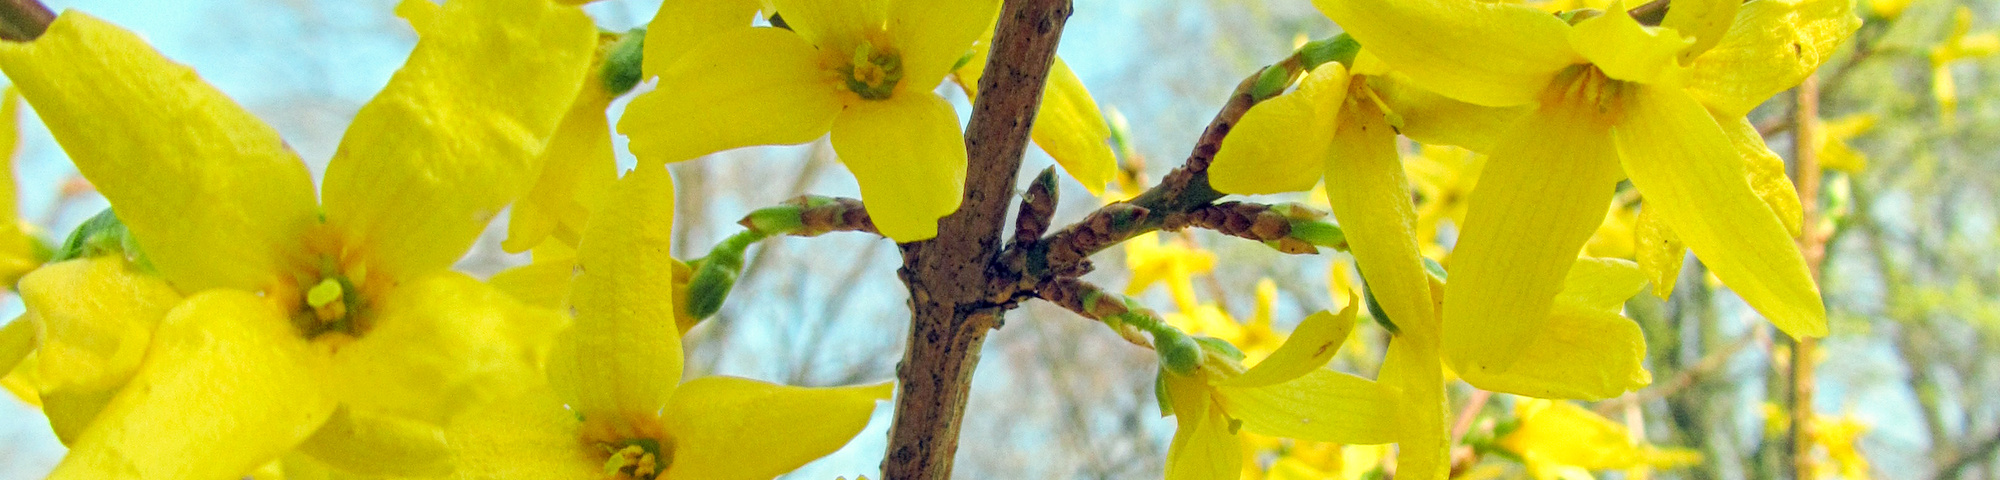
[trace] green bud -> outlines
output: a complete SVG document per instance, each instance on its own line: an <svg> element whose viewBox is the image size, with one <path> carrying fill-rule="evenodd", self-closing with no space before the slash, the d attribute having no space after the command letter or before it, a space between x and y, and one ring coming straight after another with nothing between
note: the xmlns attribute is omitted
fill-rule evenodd
<svg viewBox="0 0 2000 480"><path fill-rule="evenodd" d="M1302 62L1308 71L1328 62L1338 62L1351 66L1361 47L1359 42L1346 33L1342 33L1331 38L1310 42L1300 47L1299 51Z"/></svg>
<svg viewBox="0 0 2000 480"><path fill-rule="evenodd" d="M151 266L136 240L117 217L111 208L107 208L77 227L50 257L49 261L54 262L105 255L118 254L145 271L151 271Z"/></svg>
<svg viewBox="0 0 2000 480"><path fill-rule="evenodd" d="M803 212L808 206L787 204L754 210L739 223L752 231L765 237L784 234L798 230L803 226Z"/></svg>
<svg viewBox="0 0 2000 480"><path fill-rule="evenodd" d="M1195 336L1194 339L1209 351L1219 354L1227 358L1238 361L1244 360L1246 356L1242 351L1232 344L1224 340L1217 338L1205 336Z"/></svg>
<svg viewBox="0 0 2000 480"><path fill-rule="evenodd" d="M1347 250L1347 242L1344 235L1344 231L1338 226L1322 220L1295 220L1290 223L1291 228L1290 237L1305 241L1313 245L1343 250Z"/></svg>
<svg viewBox="0 0 2000 480"><path fill-rule="evenodd" d="M1157 372L1154 386L1157 402L1161 417L1164 418L1173 415L1173 409L1170 392L1166 385L1166 381L1168 373L1165 369L1161 369Z"/></svg>
<svg viewBox="0 0 2000 480"><path fill-rule="evenodd" d="M647 31L642 27L629 31L611 46L604 59L600 74L604 87L614 96L621 95L635 87L643 78L642 67L644 38Z"/></svg>
<svg viewBox="0 0 2000 480"><path fill-rule="evenodd" d="M1286 69L1276 65L1264 67L1251 92L1253 99L1261 100L1273 97L1283 92L1290 84L1293 78L1292 73Z"/></svg>
<svg viewBox="0 0 2000 480"><path fill-rule="evenodd" d="M1172 328L1161 328L1153 331L1155 348L1162 366L1168 372L1179 375L1190 375L1201 367L1204 354L1200 343L1193 338Z"/></svg>
<svg viewBox="0 0 2000 480"><path fill-rule="evenodd" d="M687 287L687 311L690 316L697 319L705 319L718 312L738 279L742 266L742 250L735 251L733 258L720 247L699 261L694 265L695 271Z"/></svg>

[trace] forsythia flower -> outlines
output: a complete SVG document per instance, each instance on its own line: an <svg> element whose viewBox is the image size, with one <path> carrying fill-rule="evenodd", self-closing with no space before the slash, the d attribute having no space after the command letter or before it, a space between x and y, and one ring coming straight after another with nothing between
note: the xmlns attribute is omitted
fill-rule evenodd
<svg viewBox="0 0 2000 480"><path fill-rule="evenodd" d="M720 31L655 72L661 77L657 89L635 98L620 123L620 130L630 136L632 152L651 163L680 161L744 146L805 143L830 133L833 148L858 181L872 219L884 235L903 243L935 237L936 220L958 209L968 160L954 108L933 91L996 17L997 0L935 2L922 0L777 0L772 2L790 29L735 27Z"/></svg>
<svg viewBox="0 0 2000 480"><path fill-rule="evenodd" d="M1588 471L1639 468L1677 468L1700 463L1700 453L1683 449L1663 448L1635 441L1626 427L1566 401L1522 398L1514 407L1518 426L1495 441L1498 447L1520 458L1532 477L1539 480L1555 480L1569 478L1590 478Z"/></svg>
<svg viewBox="0 0 2000 480"><path fill-rule="evenodd" d="M448 271L494 215L529 186L536 155L584 78L594 29L581 10L537 0L434 3L412 0L397 8L421 34L417 47L383 92L361 109L329 166L321 199L315 200L311 173L272 130L184 67L165 59L133 34L85 14L66 11L38 41L0 45L0 67L13 79L79 168L104 194L158 276L135 273L122 259L99 257L60 264L30 274L21 284L31 315L42 320L41 359L44 385L86 384L104 395L61 412L50 402L51 419L70 414L87 420L51 478L222 478L242 475L295 448L346 469L414 474L449 468L425 450L458 412L538 372L547 340L563 320L553 312L527 307L468 276ZM95 367L70 371L56 351L73 341L70 360Z"/></svg>
<svg viewBox="0 0 2000 480"><path fill-rule="evenodd" d="M1244 371L1235 361L1211 355L1202 367L1187 376L1163 372L1165 403L1170 405L1179 425L1168 452L1166 479L1235 479L1241 477L1243 457L1239 429L1272 436L1324 442L1374 444L1393 442L1401 430L1396 413L1400 407L1398 393L1385 385L1348 374L1322 368L1335 355L1354 325L1356 307L1351 305L1340 313L1320 312L1305 319L1286 342L1264 360Z"/></svg>
<svg viewBox="0 0 2000 480"><path fill-rule="evenodd" d="M1346 235L1357 266L1390 319L1427 318L1434 315L1414 230L1416 219L1395 138L1399 129L1411 136L1439 143L1481 146L1492 141L1484 135L1519 112L1515 110L1477 107L1410 87L1364 50L1355 57L1352 70L1340 62L1326 62L1305 77L1296 91L1253 106L1224 140L1209 170L1210 182L1220 193L1261 194L1309 189L1323 177L1330 208Z"/></svg>
<svg viewBox="0 0 2000 480"><path fill-rule="evenodd" d="M1184 240L1176 238L1161 242L1159 232L1146 232L1123 243L1126 256L1126 264L1133 274L1125 291L1125 295L1138 295L1157 283L1165 283L1179 310L1186 312L1195 310L1198 305L1193 286L1193 275L1206 273L1214 269L1216 262L1215 256L1212 252L1190 245Z"/></svg>
<svg viewBox="0 0 2000 480"><path fill-rule="evenodd" d="M1860 173L1868 167L1868 159L1866 155L1850 146L1848 142L1872 129L1878 120L1876 115L1868 113L1859 113L1831 120L1814 120L1815 137L1818 145L1819 162L1822 167L1851 173Z"/></svg>
<svg viewBox="0 0 2000 480"><path fill-rule="evenodd" d="M17 188L13 167L14 158L19 146L19 130L18 126L20 97L18 91L10 86L0 96L0 176L0 212L0 283L11 287L25 274L40 264L34 240L31 236L33 229L19 219ZM0 375L4 375L6 370L0 370Z"/></svg>
<svg viewBox="0 0 2000 480"><path fill-rule="evenodd" d="M1535 110L1511 125L1491 148L1454 253L1444 307L1444 345L1453 368L1477 386L1493 388L1475 379L1516 369L1537 332L1552 329L1548 313L1580 248L1603 219L1615 183L1627 176L1645 199L1644 210L1656 215L1732 289L1785 332L1801 337L1825 334L1824 305L1792 238L1797 226L1796 194L1752 186L1784 182L1781 167L1743 116L1759 103L1810 74L1859 24L1847 0L1680 1L1668 11L1662 27L1642 27L1615 2L1609 12L1571 24L1532 7L1465 0L1316 0L1319 7L1384 62L1425 88L1471 103L1498 106L1531 105Z"/></svg>
<svg viewBox="0 0 2000 480"><path fill-rule="evenodd" d="M677 262L666 252L673 220L673 186L665 168L655 165L641 167L617 181L603 200L607 207L591 215L572 264L577 276L538 283L511 283L510 292L521 295L524 289L562 289L568 294L531 293L521 296L565 304L575 315L573 328L561 336L550 358L547 383L536 381L521 394L470 414L450 431L458 478L627 479L753 479L774 477L840 448L865 426L876 401L891 394L890 384L834 388L798 388L728 377L703 377L682 384L683 349L673 303ZM512 271L537 271L544 260Z"/></svg>

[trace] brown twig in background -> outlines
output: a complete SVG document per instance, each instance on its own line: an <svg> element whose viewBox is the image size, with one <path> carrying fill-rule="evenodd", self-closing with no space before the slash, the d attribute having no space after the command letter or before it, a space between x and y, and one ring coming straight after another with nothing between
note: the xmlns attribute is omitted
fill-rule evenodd
<svg viewBox="0 0 2000 480"><path fill-rule="evenodd" d="M1801 204L1803 230L1798 242L1814 283L1819 283L1825 243L1819 228L1820 218L1819 196L1821 172L1817 157L1819 88L1816 76L1809 75L1795 88L1794 125L1805 127L1793 129L1794 178ZM1789 405L1791 417L1792 478L1803 479L1819 478L1815 472L1817 465L1812 456L1814 423L1813 400L1816 388L1814 357L1817 341L1813 337L1798 338L1791 352Z"/></svg>

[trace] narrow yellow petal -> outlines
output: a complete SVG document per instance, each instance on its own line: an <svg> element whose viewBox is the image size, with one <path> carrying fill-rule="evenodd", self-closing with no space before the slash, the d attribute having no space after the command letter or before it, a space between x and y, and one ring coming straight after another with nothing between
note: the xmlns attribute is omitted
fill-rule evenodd
<svg viewBox="0 0 2000 480"><path fill-rule="evenodd" d="M592 480L604 478L605 453L602 446L582 441L578 429L580 423L573 412L566 409L545 383L534 382L516 393L472 409L446 430L450 443L450 461L456 468L449 478L459 480L547 479Z"/></svg>
<svg viewBox="0 0 2000 480"><path fill-rule="evenodd" d="M769 0L792 31L818 48L839 52L851 52L867 32L881 30L886 26L891 0Z"/></svg>
<svg viewBox="0 0 2000 480"><path fill-rule="evenodd" d="M160 321L183 300L179 294L161 278L136 272L121 258L114 255L54 263L25 276L20 286L23 302L37 324L36 337L40 385L44 392L107 392L123 386L141 365Z"/></svg>
<svg viewBox="0 0 2000 480"><path fill-rule="evenodd" d="M1392 322L1428 321L1436 316L1429 288L1429 278L1419 253L1414 229L1416 220L1410 188L1395 143L1395 133L1375 103L1361 99L1350 99L1323 163L1330 209L1344 231L1359 271L1372 290L1374 296Z"/></svg>
<svg viewBox="0 0 2000 480"><path fill-rule="evenodd" d="M676 392L664 416L677 445L664 479L760 479L776 477L839 449L857 435L867 424L879 400L887 400L893 392L893 383L828 388L801 388L732 377L712 376L691 380Z"/></svg>
<svg viewBox="0 0 2000 480"><path fill-rule="evenodd" d="M1640 269L1652 283L1654 294L1663 300L1669 298L1681 270L1686 252L1686 247L1663 220L1649 209L1642 207L1637 219L1635 256Z"/></svg>
<svg viewBox="0 0 2000 480"><path fill-rule="evenodd" d="M700 44L732 30L751 28L751 23L762 4L757 0L670 0L663 2L648 25L644 39L642 63L642 79L660 75L684 55Z"/></svg>
<svg viewBox="0 0 2000 480"><path fill-rule="evenodd" d="M72 10L57 18L44 36L34 42L0 44L0 67L21 91L86 178L111 202L160 272L185 293L216 287L259 289L278 279L296 252L295 238L316 221L311 175L273 130L195 75L191 69L164 58L133 33Z"/></svg>
<svg viewBox="0 0 2000 480"><path fill-rule="evenodd" d="M597 82L586 82L536 162L541 166L534 184L520 201L514 204L508 222L508 235L501 247L510 254L530 250L559 230L568 229L570 241L581 231L595 203L591 197L600 196L618 176L606 111L612 96Z"/></svg>
<svg viewBox="0 0 2000 480"><path fill-rule="evenodd" d="M1392 72L1386 75L1369 76L1367 80L1370 88L1402 123L1397 126L1398 132L1414 141L1428 145L1444 145L1457 146L1476 151L1489 151L1494 142L1516 121L1532 109L1527 106L1501 107L1487 107L1460 101L1416 86L1406 75Z"/></svg>
<svg viewBox="0 0 2000 480"><path fill-rule="evenodd" d="M1745 176L1742 161L1723 130L1695 99L1682 92L1639 88L1627 104L1627 115L1613 132L1625 169L1646 200L1645 208L1658 214L1719 279L1786 333L1798 337L1826 335L1825 311L1818 289L1784 224L1757 196Z"/></svg>
<svg viewBox="0 0 2000 480"><path fill-rule="evenodd" d="M1398 392L1388 386L1348 374L1324 369L1316 369L1285 383L1247 388L1224 386L1216 387L1218 401L1230 416L1242 420L1244 428L1257 433L1294 439L1352 444L1380 444L1396 442L1406 426L1397 419L1404 406Z"/></svg>
<svg viewBox="0 0 2000 480"><path fill-rule="evenodd" d="M1638 324L1618 315L1624 301L1639 292L1647 280L1634 265L1623 260L1582 258L1570 269L1547 324L1535 333L1511 368L1501 372L1470 370L1460 372L1468 383L1487 390L1541 398L1569 398L1597 400L1616 396L1650 383L1651 377L1641 364L1645 358L1646 345Z"/></svg>
<svg viewBox="0 0 2000 480"><path fill-rule="evenodd" d="M1682 0L1671 5L1659 26L1677 31L1682 37L1692 39L1693 43L1680 52L1679 61L1683 66L1719 43L1734 23L1742 2L1738 0Z"/></svg>
<svg viewBox="0 0 2000 480"><path fill-rule="evenodd" d="M937 220L958 209L961 198L967 165L966 150L956 115L948 102L934 94L920 91L915 94L902 94L883 101L864 101L844 111L834 123L831 142L840 159L855 176L871 217L882 234L900 243L929 239L936 235Z"/></svg>
<svg viewBox="0 0 2000 480"><path fill-rule="evenodd" d="M327 464L353 473L365 475L437 476L450 473L453 469L444 430L434 425L390 416L355 411L342 406L335 410L327 422L298 446L298 451Z"/></svg>
<svg viewBox="0 0 2000 480"><path fill-rule="evenodd" d="M1582 20L1569 31L1569 42L1576 51L1609 77L1620 80L1649 84L1660 83L1679 84L1682 69L1678 60L1680 55L1693 42L1674 30L1641 26L1631 15L1606 14ZM1623 1L1614 1L1606 11L1624 12Z"/></svg>
<svg viewBox="0 0 2000 480"><path fill-rule="evenodd" d="M1402 396L1404 409L1396 418L1403 422L1396 460L1396 478L1416 480L1446 480L1450 471L1448 426L1446 422L1448 405L1443 368L1435 338L1429 340L1410 334L1407 325L1404 333L1391 342L1379 376L1381 383L1399 390Z"/></svg>
<svg viewBox="0 0 2000 480"><path fill-rule="evenodd" d="M1001 2L997 0L963 0L942 2L930 0L890 0L887 14L887 28L901 54L905 75L898 89L900 94L914 94L932 91L958 60L971 51L972 45L994 26Z"/></svg>
<svg viewBox="0 0 2000 480"><path fill-rule="evenodd" d="M355 410L399 416L445 426L461 410L509 393L528 379L543 377L543 363L554 335L567 320L551 311L525 306L501 291L457 272L440 272L409 280L371 307L369 324L361 337L335 349L328 384L338 399Z"/></svg>
<svg viewBox="0 0 2000 480"><path fill-rule="evenodd" d="M1643 460L1642 451L1633 441L1628 430L1621 424L1593 413L1570 402L1558 400L1526 400L1516 405L1516 414L1521 420L1519 427L1498 440L1495 445L1519 455L1535 457L1541 463L1593 470L1622 468L1639 465Z"/></svg>
<svg viewBox="0 0 2000 480"><path fill-rule="evenodd" d="M633 425L654 422L682 377L682 344L675 320L673 296L673 259L669 256L675 192L667 170L659 166L641 166L619 180L607 201L619 207L606 210L591 220L579 250L580 270L570 295L573 305L574 327L563 337L576 356L552 359L551 369L573 369L579 404L572 406L591 422L607 421Z"/></svg>
<svg viewBox="0 0 2000 480"><path fill-rule="evenodd" d="M1204 374L1185 376L1168 374L1168 389L1178 426L1169 448L1164 478L1168 480L1227 480L1240 478L1242 468L1241 439L1231 431L1229 419L1213 401Z"/></svg>
<svg viewBox="0 0 2000 480"><path fill-rule="evenodd" d="M1852 12L1852 0L1761 0L1742 5L1734 24L1716 46L1693 60L1688 84L1695 97L1722 117L1741 117L1776 93L1792 88L1834 54L1836 49L1861 25L1861 20Z"/></svg>
<svg viewBox="0 0 2000 480"><path fill-rule="evenodd" d="M1372 54L1427 89L1471 103L1488 106L1509 106L1533 102L1561 69L1583 61L1565 40L1569 26L1555 16L1525 5L1454 0L1315 0L1315 5L1367 48Z"/></svg>
<svg viewBox="0 0 2000 480"><path fill-rule="evenodd" d="M1351 303L1337 315L1324 310L1310 315L1297 326L1283 344L1263 360L1239 376L1220 382L1215 385L1247 388L1260 387L1287 382L1322 368L1331 360L1348 337L1355 322L1356 306Z"/></svg>
<svg viewBox="0 0 2000 480"><path fill-rule="evenodd" d="M131 382L87 428L49 479L237 478L278 457L312 434L334 410L335 402L319 388L326 362L299 337L281 311L263 298L241 291L216 289L191 297L162 320L152 353Z"/></svg>
<svg viewBox="0 0 2000 480"><path fill-rule="evenodd" d="M1105 187L1117 174L1117 161L1110 147L1110 131L1096 103L1081 81L1059 56L1054 60L1031 133L1032 139L1073 177L1093 195L1102 195Z"/></svg>
<svg viewBox="0 0 2000 480"><path fill-rule="evenodd" d="M1608 125L1596 118L1594 106L1547 105L1524 119L1496 146L1468 200L1465 223L1451 258L1450 279L1444 291L1444 350L1454 370L1471 376L1475 370L1505 371L1544 325L1563 279L1583 245L1603 220L1619 174Z"/></svg>
<svg viewBox="0 0 2000 480"><path fill-rule="evenodd" d="M1752 187L1759 199L1777 215L1790 235L1795 238L1801 235L1803 218L1801 201L1790 178L1786 174L1786 166L1784 160L1768 148L1762 136L1745 117L1716 117L1715 121L1719 123L1734 148L1742 158Z"/></svg>
<svg viewBox="0 0 2000 480"><path fill-rule="evenodd" d="M18 211L18 187L15 177L14 157L19 150L19 107L22 101L18 90L9 85L0 96L0 285L14 285L20 277L39 265L32 238L24 229Z"/></svg>
<svg viewBox="0 0 2000 480"><path fill-rule="evenodd" d="M545 261L538 261L504 270L487 279L489 284L525 304L537 307L558 310L568 306L577 264L574 258Z"/></svg>
<svg viewBox="0 0 2000 480"><path fill-rule="evenodd" d="M620 120L618 131L631 137L630 149L647 165L688 160L724 150L757 145L787 145L805 143L825 136L843 105L833 77L820 67L821 54L797 34L777 28L733 30L695 47L675 63L661 71L657 89L635 97Z"/></svg>
<svg viewBox="0 0 2000 480"><path fill-rule="evenodd" d="M1325 154L1333 136L1352 76L1337 62L1328 62L1305 77L1296 91L1267 100L1251 107L1225 137L1208 170L1210 183L1218 192L1238 194L1265 194L1307 190L1316 184L1324 172Z"/></svg>
<svg viewBox="0 0 2000 480"><path fill-rule="evenodd" d="M578 9L542 0L479 1L445 3L407 61L385 88L357 113L327 169L323 199L327 221L344 235L343 260L363 260L370 276L392 282L447 267L460 258L494 215L529 189L539 168L535 161L586 77L596 78L588 66L598 41L593 23Z"/></svg>
<svg viewBox="0 0 2000 480"><path fill-rule="evenodd" d="M0 327L0 377L6 376L22 363L36 348L36 338L39 322L25 315Z"/></svg>

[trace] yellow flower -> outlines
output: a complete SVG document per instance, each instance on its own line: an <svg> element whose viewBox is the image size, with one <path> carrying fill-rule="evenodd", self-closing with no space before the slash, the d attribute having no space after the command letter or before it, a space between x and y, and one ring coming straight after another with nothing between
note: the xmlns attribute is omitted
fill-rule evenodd
<svg viewBox="0 0 2000 480"><path fill-rule="evenodd" d="M1118 173L1118 165L1109 143L1111 132L1090 93L1066 63L1059 56L1054 59L1031 133L1032 139L1093 195L1103 196L1106 186ZM970 97L976 97L978 84L989 58L993 34L990 27L972 52L948 77Z"/></svg>
<svg viewBox="0 0 2000 480"><path fill-rule="evenodd" d="M1933 94L1939 106L1941 120L1947 128L1956 124L1956 110L1958 95L1950 68L1953 64L2000 53L2000 32L1986 32L1974 35L1970 33L1972 13L1968 7L1961 5L1954 12L1952 31L1945 40L1931 50L1929 57L1932 66Z"/></svg>
<svg viewBox="0 0 2000 480"><path fill-rule="evenodd" d="M25 274L40 264L32 235L34 228L26 224L19 217L13 162L19 143L19 92L10 85L0 97L0 283L11 287ZM0 370L0 375L4 375L4 370Z"/></svg>
<svg viewBox="0 0 2000 480"><path fill-rule="evenodd" d="M1677 468L1697 464L1701 461L1701 454L1686 449L1662 448L1636 441L1624 426L1566 401L1523 398L1514 405L1518 426L1498 439L1495 445L1521 458L1531 476L1539 480L1555 480L1563 478L1589 478L1588 471L1639 468ZM1582 475L1569 475L1580 471Z"/></svg>
<svg viewBox="0 0 2000 480"><path fill-rule="evenodd" d="M1214 303L1201 303L1190 309L1184 307L1176 312L1163 313L1162 317L1171 325L1191 335L1212 337L1229 343L1244 353L1246 361L1260 361L1281 345L1285 338L1272 329L1272 315L1277 293L1275 282L1268 278L1260 281L1257 287L1255 310L1249 322L1239 322Z"/></svg>
<svg viewBox="0 0 2000 480"><path fill-rule="evenodd" d="M1340 62L1329 62L1310 72L1295 91L1253 106L1223 143L1210 168L1210 181L1219 192L1242 194L1265 194L1309 189L1323 178L1330 210L1343 227L1358 268L1390 319L1427 318L1433 315L1414 229L1416 216L1395 140L1398 131L1428 142L1482 147L1493 140L1485 134L1518 113L1516 109L1485 108L1462 103L1411 86L1364 50L1355 57L1352 70Z"/></svg>
<svg viewBox="0 0 2000 480"><path fill-rule="evenodd" d="M547 382L473 413L450 429L457 478L634 479L749 479L774 477L841 448L866 425L876 400L889 397L891 384L834 388L797 388L732 377L703 377L682 384L683 350L672 301L677 262L666 253L673 217L673 186L665 168L644 165L617 182L605 200L618 207L592 215L575 256L576 279L558 278L532 287L568 289L566 304L575 315L573 328L561 336L550 359Z"/></svg>
<svg viewBox="0 0 2000 480"><path fill-rule="evenodd" d="M1425 256L1442 259L1447 258L1449 251L1437 242L1444 234L1440 227L1448 222L1455 229L1463 224L1466 208L1465 200L1476 183L1485 159L1483 155L1457 147L1423 145L1417 155L1404 157L1404 165L1410 176L1417 197L1416 206L1417 218L1415 231Z"/></svg>
<svg viewBox="0 0 2000 480"><path fill-rule="evenodd" d="M547 340L564 319L550 311L529 308L468 276L448 271L494 215L529 187L536 155L586 75L594 33L590 19L574 8L534 0L434 3L410 0L398 8L422 38L405 66L358 115L328 167L321 199L315 199L312 176L276 133L187 69L162 57L133 34L82 13L66 12L34 43L0 45L0 63L83 173L107 197L157 276L139 274L115 256L77 260L36 271L22 281L23 296L41 327L39 360L44 388L115 392L63 414L50 396L50 416L86 419L51 478L217 478L243 475L294 449L356 471L423 473L450 467L422 454L457 413L538 372Z"/></svg>
<svg viewBox="0 0 2000 480"><path fill-rule="evenodd" d="M1201 368L1186 376L1162 372L1163 392L1179 425L1168 452L1166 479L1237 479L1242 473L1243 463L1241 430L1282 438L1350 444L1377 444L1393 442L1403 428L1398 422L1399 394L1390 387L1355 376L1322 368L1337 352L1354 325L1356 308L1352 305L1338 314L1322 311L1305 319L1286 342L1266 359L1245 370L1233 360L1211 356Z"/></svg>
<svg viewBox="0 0 2000 480"><path fill-rule="evenodd" d="M1615 2L1609 13L1570 23L1542 11L1518 5L1457 0L1316 0L1317 5L1378 57L1419 85L1470 103L1495 106L1530 105L1534 111L1513 124L1491 148L1451 261L1451 278L1444 305L1444 347L1455 370L1471 379L1514 370L1537 332L1551 329L1549 313L1576 254L1604 217L1615 183L1628 176L1645 200L1644 209L1656 215L1731 288L1784 331L1795 336L1825 335L1824 307L1790 234L1797 222L1779 194L1753 188L1753 179L1771 178L1761 157L1769 153L1743 115L1762 101L1810 74L1859 24L1847 0L1759 0L1740 5L1734 0L1677 3L1660 27L1641 26Z"/></svg>
<svg viewBox="0 0 2000 480"><path fill-rule="evenodd" d="M996 17L997 0L937 2L914 0L780 0L772 2L790 28L730 28L702 41L658 71L659 87L633 100L618 127L631 138L633 153L650 163L681 161L719 151L746 146L805 143L830 133L833 148L857 180L872 217L883 234L901 243L926 239L936 235L936 220L958 209L967 163L964 141L952 106L933 91Z"/></svg>
<svg viewBox="0 0 2000 480"><path fill-rule="evenodd" d="M1852 173L1859 173L1865 170L1868 164L1867 156L1847 144L1855 138L1871 130L1878 121L1877 115L1866 113L1859 113L1827 121L1815 120L1814 127L1817 132L1814 136L1818 139L1819 162L1822 167Z"/></svg>

